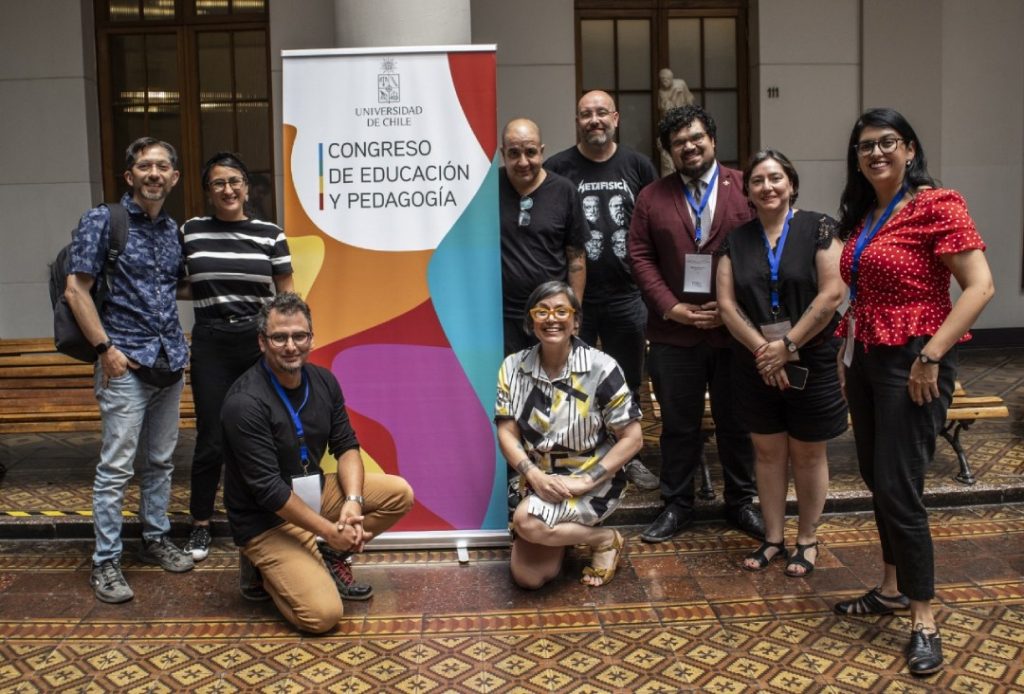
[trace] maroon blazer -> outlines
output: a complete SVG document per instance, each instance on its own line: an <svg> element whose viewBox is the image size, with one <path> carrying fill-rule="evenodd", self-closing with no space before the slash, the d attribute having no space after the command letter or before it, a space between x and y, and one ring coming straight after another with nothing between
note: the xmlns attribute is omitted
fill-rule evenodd
<svg viewBox="0 0 1024 694"><path fill-rule="evenodd" d="M685 254L695 252L694 227L686 201L683 182L679 173L672 173L642 189L637 199L630 226L628 249L634 278L649 308L647 337L650 342L689 346L708 340L716 346L725 346L729 342L727 330L723 327L708 331L662 318L678 302L701 304L715 299L715 279L718 258L714 257L712 271L712 291L708 294L682 293ZM713 254L732 230L754 218L756 213L743 193L742 172L720 166L717 187L717 199L710 232L701 249L702 253Z"/></svg>

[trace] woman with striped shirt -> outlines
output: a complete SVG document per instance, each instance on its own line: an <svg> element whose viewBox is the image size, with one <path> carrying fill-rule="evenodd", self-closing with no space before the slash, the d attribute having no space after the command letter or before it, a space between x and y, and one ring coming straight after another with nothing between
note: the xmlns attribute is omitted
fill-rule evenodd
<svg viewBox="0 0 1024 694"><path fill-rule="evenodd" d="M275 224L251 218L247 209L250 179L247 167L235 153L221 152L210 158L203 167L202 179L214 216L190 218L182 227L185 259L188 273L187 286L181 294L193 301L195 318L191 348L191 381L195 405L197 433L192 467L190 505L193 527L185 549L197 562L207 557L211 538L209 528L222 466L220 411L227 390L237 378L260 358L255 319L261 307L276 293L293 289L291 258L283 230Z"/></svg>
<svg viewBox="0 0 1024 694"><path fill-rule="evenodd" d="M623 552L623 538L615 529L595 527L617 507L627 484L623 468L642 448L641 413L615 360L574 337L582 318L580 302L569 285L560 281L548 281L536 288L528 298L525 328L537 337L539 344L507 356L500 369L495 414L500 450L519 475L524 498L513 513L514 538L510 569L515 582L523 588L537 589L560 574L566 546L585 544L591 547L591 565L586 568L580 582L595 588L611 581Z"/></svg>

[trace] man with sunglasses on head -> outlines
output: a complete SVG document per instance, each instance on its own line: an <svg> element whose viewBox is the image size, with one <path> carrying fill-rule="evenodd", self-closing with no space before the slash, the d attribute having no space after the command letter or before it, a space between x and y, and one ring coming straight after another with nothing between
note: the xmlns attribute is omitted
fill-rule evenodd
<svg viewBox="0 0 1024 694"><path fill-rule="evenodd" d="M738 425L732 405L730 338L719 315L714 284L717 249L732 230L756 217L743 191L742 173L718 164L715 120L700 106L690 105L669 110L659 124L660 143L671 156L675 171L648 186L640 193L633 213L628 244L634 276L648 306L649 372L662 415L661 454L661 495L665 505L659 517L640 534L644 542L666 542L693 522L695 477L702 461L703 437L701 427L706 392L710 394L718 454L723 470L726 520L737 529L763 541L764 527L760 510L755 507L754 452L749 434Z"/></svg>
<svg viewBox="0 0 1024 694"><path fill-rule="evenodd" d="M296 293L282 291L262 307L257 320L258 340L263 357L237 380L227 394L221 413L225 463L224 501L234 541L240 548L240 591L249 600L272 599L284 617L300 630L322 634L335 628L343 614L342 600L369 600L373 587L354 581L350 565L352 554L362 552L367 542L395 524L413 505L413 490L401 476L365 472L358 441L349 420L341 388L330 370L307 363L314 342L310 309ZM337 474L326 476L319 465L326 451L337 460Z"/></svg>
<svg viewBox="0 0 1024 694"><path fill-rule="evenodd" d="M596 90L584 94L578 101L575 118L577 144L552 156L543 164L547 170L564 176L574 183L583 201L583 210L591 227L591 237L585 246L587 287L579 336L590 345L597 346L615 359L622 369L634 400L638 402L646 343L647 310L630 270L626 237L637 193L658 177L651 159L614 140L620 120L614 100L607 92ZM625 466L626 477L638 488L647 491L659 488L659 480L638 460L633 460Z"/></svg>
<svg viewBox="0 0 1024 694"><path fill-rule="evenodd" d="M499 198L504 330L504 352L506 356L536 344L536 338L524 332L524 305L531 292L539 285L550 280L566 281L581 299L584 295L586 272L584 246L589 237L588 228L572 182L543 168L543 146L538 125L524 117L510 120L503 130L501 151L504 167L499 173Z"/></svg>

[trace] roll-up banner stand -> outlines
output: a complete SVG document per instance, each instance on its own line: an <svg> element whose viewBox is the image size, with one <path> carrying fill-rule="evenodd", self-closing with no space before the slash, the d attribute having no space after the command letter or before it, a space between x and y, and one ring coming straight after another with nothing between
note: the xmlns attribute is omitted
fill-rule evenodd
<svg viewBox="0 0 1024 694"><path fill-rule="evenodd" d="M496 58L494 45L283 51L284 225L293 257L295 288L311 305L316 339L311 361L330 369L339 380L361 445L366 469L401 475L413 486L416 499L412 512L370 547L404 548L497 546L508 544L506 466L496 444L493 414L497 370L502 358L502 312L497 179ZM336 461L328 459L324 470L334 471Z"/></svg>

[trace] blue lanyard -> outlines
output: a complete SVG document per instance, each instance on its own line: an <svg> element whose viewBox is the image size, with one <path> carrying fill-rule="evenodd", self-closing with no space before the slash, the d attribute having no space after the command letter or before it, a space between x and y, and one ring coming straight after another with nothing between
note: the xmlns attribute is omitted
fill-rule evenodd
<svg viewBox="0 0 1024 694"><path fill-rule="evenodd" d="M690 191L689 186L684 184L684 194L689 205L695 216L695 240L698 250L701 244L702 232L701 216L710 199L712 191L717 181L719 170L716 166L715 172L706 188L699 204L694 199Z"/></svg>
<svg viewBox="0 0 1024 694"><path fill-rule="evenodd" d="M898 193L890 202L877 222L873 226L871 215L867 217L861 234L858 238L855 245L851 267L850 297L850 304L854 303L856 297L860 258L864 250L889 218L896 206L904 196L907 190L907 185L903 185Z"/></svg>
<svg viewBox="0 0 1024 694"><path fill-rule="evenodd" d="M790 225L794 213L791 207L786 216L778 243L774 253L762 223L762 234L766 249L770 272L770 299L772 316L778 315L780 309L778 289L778 281L780 264Z"/></svg>
<svg viewBox="0 0 1024 694"><path fill-rule="evenodd" d="M303 426L299 415L307 403L309 396L309 384L305 369L302 370L302 384L305 388L302 402L297 411L292 405L283 387L266 363L262 360L263 367L266 371L275 390L290 415L300 447L300 463L306 473L309 462L309 454L305 439Z"/></svg>

